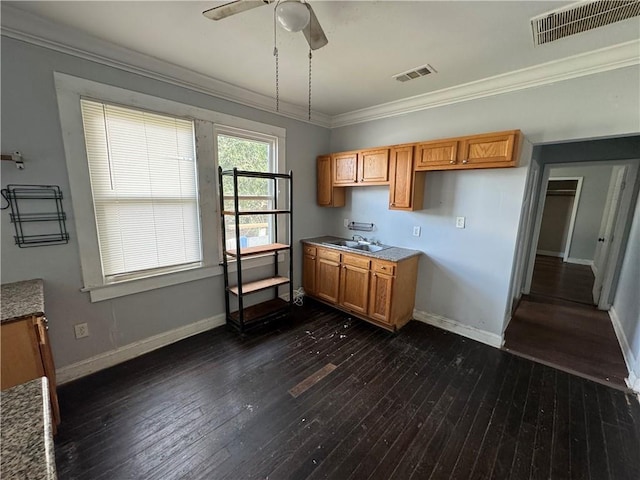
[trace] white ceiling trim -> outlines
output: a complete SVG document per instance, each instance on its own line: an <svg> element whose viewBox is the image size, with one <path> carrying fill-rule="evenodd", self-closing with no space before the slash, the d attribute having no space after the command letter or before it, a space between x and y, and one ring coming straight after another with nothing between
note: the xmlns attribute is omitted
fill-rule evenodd
<svg viewBox="0 0 640 480"><path fill-rule="evenodd" d="M140 75L272 113L307 122L307 107L280 101L280 112L275 111L273 98L219 80L153 57L122 47L5 4L2 7L2 35ZM621 44L452 87L404 99L333 116L313 111L311 123L324 127L333 128L385 118L544 85L570 79L640 64L640 39Z"/></svg>
<svg viewBox="0 0 640 480"><path fill-rule="evenodd" d="M280 112L275 111L275 101L273 97L257 93L171 63L116 45L75 29L61 25L41 17L5 4L2 8L2 35L126 71L248 106L298 120L308 122L308 107L280 101ZM330 116L317 112L312 112L310 123L329 128L331 121Z"/></svg>
<svg viewBox="0 0 640 480"><path fill-rule="evenodd" d="M640 39L549 62L464 84L404 99L333 116L330 128L335 128L409 113L442 106L525 89L640 64Z"/></svg>

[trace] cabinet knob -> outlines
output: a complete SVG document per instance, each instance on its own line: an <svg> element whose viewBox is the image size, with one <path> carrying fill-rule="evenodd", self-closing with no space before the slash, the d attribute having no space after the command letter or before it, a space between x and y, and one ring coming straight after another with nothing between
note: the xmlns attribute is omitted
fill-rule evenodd
<svg viewBox="0 0 640 480"><path fill-rule="evenodd" d="M313 256L309 257L313 260L314 260L317 258Z"/></svg>
<svg viewBox="0 0 640 480"><path fill-rule="evenodd" d="M468 164L468 159L466 159L461 162L464 164Z"/></svg>
<svg viewBox="0 0 640 480"><path fill-rule="evenodd" d="M372 276L377 277L377 274L375 273L372 274L374 275Z"/></svg>
<svg viewBox="0 0 640 480"><path fill-rule="evenodd" d="M386 267L385 266L381 266L380 269L382 270L386 270Z"/></svg>
<svg viewBox="0 0 640 480"><path fill-rule="evenodd" d="M391 203L390 206L395 206L395 203Z"/></svg>
<svg viewBox="0 0 640 480"><path fill-rule="evenodd" d="M344 264L343 269L346 269L348 267L345 265Z"/></svg>
<svg viewBox="0 0 640 480"><path fill-rule="evenodd" d="M454 164L457 162L454 160L450 160L449 164L450 162L450 164Z"/></svg>

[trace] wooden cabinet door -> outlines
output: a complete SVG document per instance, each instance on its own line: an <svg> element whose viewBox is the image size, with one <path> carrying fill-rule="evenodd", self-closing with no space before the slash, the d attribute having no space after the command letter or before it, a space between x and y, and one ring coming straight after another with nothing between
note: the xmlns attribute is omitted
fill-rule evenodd
<svg viewBox="0 0 640 480"><path fill-rule="evenodd" d="M317 204L320 206L331 206L332 194L332 189L331 156L327 155L328 156L321 156L317 157Z"/></svg>
<svg viewBox="0 0 640 480"><path fill-rule="evenodd" d="M38 339L39 349L44 372L47 377L49 385L49 389L53 420L55 425L60 424L60 416L56 385L56 374L48 334L48 323L45 317L38 317L35 321L34 325Z"/></svg>
<svg viewBox="0 0 640 480"><path fill-rule="evenodd" d="M386 184L389 180L389 149L378 149L372 150L360 151L358 158L358 183L365 184L369 183L380 184Z"/></svg>
<svg viewBox="0 0 640 480"><path fill-rule="evenodd" d="M357 168L358 156L357 152L350 152L346 153L340 153L331 155L333 171L333 185L352 185L357 183Z"/></svg>
<svg viewBox="0 0 640 480"><path fill-rule="evenodd" d="M303 257L303 272L302 281L303 287L306 293L311 295L315 295L316 289L316 256L305 253Z"/></svg>
<svg viewBox="0 0 640 480"><path fill-rule="evenodd" d="M340 270L340 264L332 260L324 258L317 257L316 262L316 279L315 288L317 297L334 304L337 304L339 300Z"/></svg>
<svg viewBox="0 0 640 480"><path fill-rule="evenodd" d="M349 265L343 265L342 268L340 283L340 305L345 308L352 311L367 315L369 288L369 269L366 269Z"/></svg>
<svg viewBox="0 0 640 480"><path fill-rule="evenodd" d="M330 155L326 155L317 157L317 205L324 207L341 207L345 205L345 192L344 188L334 188L333 183L333 163Z"/></svg>
<svg viewBox="0 0 640 480"><path fill-rule="evenodd" d="M394 278L393 276L374 272L371 275L370 299L368 315L377 320L391 324L391 308Z"/></svg>
<svg viewBox="0 0 640 480"><path fill-rule="evenodd" d="M459 163L465 168L483 168L515 166L516 161L514 148L517 144L518 131L510 131L498 133L479 135L465 138L461 140L461 145L458 154Z"/></svg>
<svg viewBox="0 0 640 480"><path fill-rule="evenodd" d="M393 148L391 151L390 160L390 184L389 209L412 209L413 179L414 175L413 168L413 146Z"/></svg>
<svg viewBox="0 0 640 480"><path fill-rule="evenodd" d="M45 372L41 357L39 342L35 328L33 316L25 319L4 323L1 327L1 336L0 340L1 354L1 389L5 389L44 376Z"/></svg>
<svg viewBox="0 0 640 480"><path fill-rule="evenodd" d="M453 140L419 143L416 147L416 151L415 170L442 170L442 167L453 167L457 164L458 139Z"/></svg>

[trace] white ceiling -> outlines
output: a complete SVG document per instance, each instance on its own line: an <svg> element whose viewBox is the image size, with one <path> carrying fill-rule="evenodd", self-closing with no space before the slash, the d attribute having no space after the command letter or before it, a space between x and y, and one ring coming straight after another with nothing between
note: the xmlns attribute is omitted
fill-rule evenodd
<svg viewBox="0 0 640 480"><path fill-rule="evenodd" d="M572 2L518 1L438 1L319 1L310 0L330 42L327 46L313 53L313 110L331 116L452 87L640 38L640 25L637 17L534 48L530 24L532 17ZM218 21L207 20L201 12L226 1L163 1L113 2L83 1L77 2L35 1L30 2L2 2L118 45L270 97L275 96L275 73L273 51L273 6L264 6ZM306 108L307 103L308 47L302 33L290 33L278 28L278 44L280 55L280 99ZM439 73L404 83L393 80L392 75L429 63Z"/></svg>

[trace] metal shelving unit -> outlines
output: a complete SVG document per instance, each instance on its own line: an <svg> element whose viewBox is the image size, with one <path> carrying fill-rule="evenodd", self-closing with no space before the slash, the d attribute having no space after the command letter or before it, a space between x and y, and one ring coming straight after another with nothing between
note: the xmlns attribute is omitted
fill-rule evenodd
<svg viewBox="0 0 640 480"><path fill-rule="evenodd" d="M224 170L219 166L218 171L220 206L220 218L222 234L223 262L226 318L227 324L241 333L289 314L293 299L293 269L291 235L293 231L292 214L292 172L285 174L245 171L236 169ZM270 189L273 209L255 210L241 210L238 179L243 177L264 179L273 182ZM251 246L242 245L240 218L247 215L272 215L273 242L265 245ZM258 256L273 256L272 276L248 282L243 280L243 261L248 258ZM268 300L245 307L245 296L272 289L273 297ZM233 184L233 209L225 209L224 177L231 177ZM227 230L224 218L232 216L235 222L234 228L235 248L227 249ZM278 208L278 181L286 184L287 196L285 208ZM279 259L280 254L288 254L288 277L280 274ZM236 261L236 285L230 285L229 261ZM288 301L279 297L280 287L288 287ZM288 224L287 243L277 241L285 237L285 232L278 230ZM231 296L237 298L238 310L231 311ZM287 217L285 221L278 221L278 217Z"/></svg>

